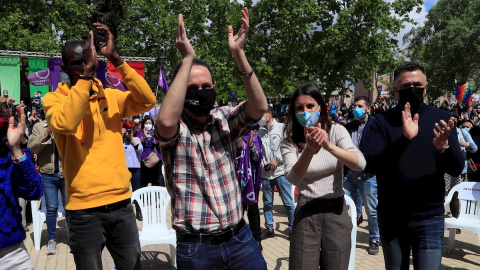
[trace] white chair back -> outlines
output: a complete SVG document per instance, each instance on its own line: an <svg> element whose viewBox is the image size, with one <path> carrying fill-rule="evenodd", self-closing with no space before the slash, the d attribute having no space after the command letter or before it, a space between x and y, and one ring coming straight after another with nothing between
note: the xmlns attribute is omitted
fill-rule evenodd
<svg viewBox="0 0 480 270"><path fill-rule="evenodd" d="M344 196L347 206L349 206L350 214L353 227L352 226L351 237L351 247L349 263L348 270L354 270L355 268L355 258L356 246L357 226L357 216L356 207L354 202L349 196L345 194Z"/></svg>
<svg viewBox="0 0 480 270"><path fill-rule="evenodd" d="M140 207L142 213L143 219L143 223L142 232L152 234L160 233L168 230L167 225L167 217L166 217L169 201L170 203L170 196L167 191L165 187L153 186L149 186L137 190L133 192L132 199L136 201Z"/></svg>

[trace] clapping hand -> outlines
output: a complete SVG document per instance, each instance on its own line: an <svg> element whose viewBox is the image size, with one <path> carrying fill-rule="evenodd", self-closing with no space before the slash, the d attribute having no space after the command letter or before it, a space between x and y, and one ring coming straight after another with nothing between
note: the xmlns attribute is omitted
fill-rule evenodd
<svg viewBox="0 0 480 270"><path fill-rule="evenodd" d="M241 11L242 17L242 25L237 34L237 35L233 36L233 28L230 24L228 27L228 37L229 47L230 51L234 54L239 51L243 50L243 49L249 29L249 13L247 8L246 7Z"/></svg>
<svg viewBox="0 0 480 270"><path fill-rule="evenodd" d="M9 148L11 149L12 155L16 158L20 158L22 155L20 144L24 138L26 128L25 121L24 106L16 106L16 110L19 122L16 128L14 126L15 121L12 115L9 119L9 123L7 133L7 137Z"/></svg>
<svg viewBox="0 0 480 270"><path fill-rule="evenodd" d="M454 119L455 118L451 117L448 122L448 125L444 120L440 120L440 124L438 123L435 124L435 128L433 130L434 136L433 143L438 151L444 150L448 145L448 138L450 134L454 127Z"/></svg>
<svg viewBox="0 0 480 270"><path fill-rule="evenodd" d="M304 133L306 141L306 146L316 152L318 152L322 146L327 151L331 150L330 149L330 145L329 136L326 131L322 129L321 124L322 123L318 123L316 127L309 127L307 124L304 131Z"/></svg>
<svg viewBox="0 0 480 270"><path fill-rule="evenodd" d="M182 56L183 60L184 59L189 57L193 59L195 58L195 54L194 50L189 41L187 37L182 14L178 14L178 25L176 35L176 39L175 44L177 48Z"/></svg>
<svg viewBox="0 0 480 270"><path fill-rule="evenodd" d="M411 117L411 113L410 109L411 107L409 103L407 102L404 107L404 111L402 111L402 119L403 129L404 135L407 139L412 140L417 136L418 132L418 127L419 115L415 114L413 118Z"/></svg>

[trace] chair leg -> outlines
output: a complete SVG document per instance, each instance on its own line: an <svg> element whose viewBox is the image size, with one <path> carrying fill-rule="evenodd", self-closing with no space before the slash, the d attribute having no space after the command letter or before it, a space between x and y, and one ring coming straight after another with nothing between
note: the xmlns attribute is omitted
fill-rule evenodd
<svg viewBox="0 0 480 270"><path fill-rule="evenodd" d="M448 249L449 251L453 251L454 249L454 245L456 233L456 228L449 228L449 240Z"/></svg>
<svg viewBox="0 0 480 270"><path fill-rule="evenodd" d="M172 263L173 266L176 267L176 248L175 246L170 244L170 251Z"/></svg>
<svg viewBox="0 0 480 270"><path fill-rule="evenodd" d="M42 228L43 223L42 223L37 220L36 222L33 222L33 226L34 236L34 246L35 250L40 250L40 244L41 240Z"/></svg>

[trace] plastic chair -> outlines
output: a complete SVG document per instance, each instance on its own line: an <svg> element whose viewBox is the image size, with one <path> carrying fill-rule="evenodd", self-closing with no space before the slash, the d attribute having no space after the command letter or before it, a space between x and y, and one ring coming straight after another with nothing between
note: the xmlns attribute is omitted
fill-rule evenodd
<svg viewBox="0 0 480 270"><path fill-rule="evenodd" d="M167 229L167 219L166 214L168 205L170 201L170 197L165 187L153 186L146 187L133 191L132 200L137 201L143 216L143 226L141 231L139 231L140 245L142 246L153 244L170 244L170 252L173 266L176 266L176 233L174 229Z"/></svg>
<svg viewBox="0 0 480 270"><path fill-rule="evenodd" d="M355 204L351 198L347 195L345 194L344 196L346 204L350 208L350 212L352 224L353 225L351 233L351 247L349 263L348 270L354 270L355 268L355 258L356 246L357 226L357 219L356 221L357 214Z"/></svg>
<svg viewBox="0 0 480 270"><path fill-rule="evenodd" d="M450 217L452 218L445 218L445 229L449 229L449 237L448 250L450 251L454 249L455 236L456 234L456 229L469 230L475 232L480 239L480 182L462 182L451 189L444 204L446 205L450 203L455 192L458 192L458 198L460 202L460 212L458 218Z"/></svg>
<svg viewBox="0 0 480 270"><path fill-rule="evenodd" d="M46 201L44 196L42 196L40 210L37 203L40 201L31 201L31 208L33 228L34 240L34 246L35 250L40 250L41 237L42 233L43 225L46 220ZM62 195L60 191L58 191L58 204L57 217L65 217L66 215L62 199ZM66 226L68 227L66 218L65 220ZM68 229L67 233L68 235Z"/></svg>

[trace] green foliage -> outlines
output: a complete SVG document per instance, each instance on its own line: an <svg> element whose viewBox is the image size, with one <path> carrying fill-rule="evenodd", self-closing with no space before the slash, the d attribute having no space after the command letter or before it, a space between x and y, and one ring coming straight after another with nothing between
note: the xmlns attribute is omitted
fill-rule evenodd
<svg viewBox="0 0 480 270"><path fill-rule="evenodd" d="M245 52L267 95L272 96L291 94L298 86L306 82L314 82L329 92L337 89L346 90L345 83L369 79L371 71L392 68L395 63L393 55L397 47L397 41L391 37L398 34L404 23L411 21L407 14L420 4L423 0L336 0L262 0L256 1L248 0L243 2L250 10L250 30L245 48ZM181 60L175 45L178 12L183 14L188 36L196 52L197 57L211 64L220 98L227 97L229 91L237 91L238 97L245 98L242 79L228 47L227 25L232 25L235 32L239 30L242 5L236 0L190 0L176 1L154 0L33 0L13 1L1 0L0 13L5 22L0 28L0 49L48 52L59 52L62 44L68 40L85 39L92 23L98 21L108 25L116 37L116 45L119 55L154 57L158 60L154 63L146 63L146 79L153 89L157 83L159 68L161 64L167 76Z"/></svg>
<svg viewBox="0 0 480 270"><path fill-rule="evenodd" d="M478 44L478 38L480 35L480 2L476 0L440 0L429 12L424 26L411 31L405 40L410 42L409 49L410 58L419 61L424 64L427 70L427 77L429 84L429 96L434 99L450 91L467 82L474 83L478 83L480 73L479 71L480 65L478 61L480 54L480 47Z"/></svg>

